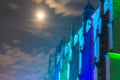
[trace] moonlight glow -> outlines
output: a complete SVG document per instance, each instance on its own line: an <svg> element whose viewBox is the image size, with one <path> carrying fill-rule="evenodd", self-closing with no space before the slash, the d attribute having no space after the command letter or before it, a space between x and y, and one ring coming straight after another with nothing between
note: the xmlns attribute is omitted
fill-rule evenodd
<svg viewBox="0 0 120 80"><path fill-rule="evenodd" d="M42 12L38 12L36 15L37 18L41 20L45 18L45 14Z"/></svg>

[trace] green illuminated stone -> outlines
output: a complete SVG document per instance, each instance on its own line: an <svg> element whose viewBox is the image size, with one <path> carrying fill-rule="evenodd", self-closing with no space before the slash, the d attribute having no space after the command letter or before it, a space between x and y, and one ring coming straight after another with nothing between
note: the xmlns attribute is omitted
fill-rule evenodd
<svg viewBox="0 0 120 80"><path fill-rule="evenodd" d="M118 17L120 18L120 0L113 0L113 6L114 16L115 18Z"/></svg>
<svg viewBox="0 0 120 80"><path fill-rule="evenodd" d="M60 80L67 80L68 67L69 62L69 58L68 53L66 56L63 56L62 60L63 58L62 62L62 66L61 73Z"/></svg>
<svg viewBox="0 0 120 80"><path fill-rule="evenodd" d="M114 16L113 29L113 42L115 43L113 43L115 51L116 50L120 50L120 0L113 0L113 8Z"/></svg>
<svg viewBox="0 0 120 80"><path fill-rule="evenodd" d="M110 58L110 80L119 80L120 78L120 53L109 52Z"/></svg>
<svg viewBox="0 0 120 80"><path fill-rule="evenodd" d="M120 54L112 52L109 52L109 53L111 59L116 59L120 60Z"/></svg>

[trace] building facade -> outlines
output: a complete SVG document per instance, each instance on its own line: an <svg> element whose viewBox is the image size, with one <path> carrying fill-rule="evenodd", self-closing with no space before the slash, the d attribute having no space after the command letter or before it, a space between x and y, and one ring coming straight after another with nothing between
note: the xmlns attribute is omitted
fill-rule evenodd
<svg viewBox="0 0 120 80"><path fill-rule="evenodd" d="M71 25L71 30L70 39L68 43L66 45L64 39L62 40L61 41L55 52L53 56L50 56L49 63L49 70L48 68L49 76L49 80L110 80L110 76L109 59L108 51L112 49L113 48L112 31L113 13L113 4L112 0L99 0L99 7L95 10L93 6L92 6L89 1L88 3L85 7L82 16L82 25L76 33L74 30L74 25Z"/></svg>

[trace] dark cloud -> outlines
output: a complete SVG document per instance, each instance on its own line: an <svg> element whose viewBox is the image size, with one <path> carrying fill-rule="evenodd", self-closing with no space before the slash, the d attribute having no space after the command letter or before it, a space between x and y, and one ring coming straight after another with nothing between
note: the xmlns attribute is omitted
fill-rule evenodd
<svg viewBox="0 0 120 80"><path fill-rule="evenodd" d="M16 39L14 40L13 41L14 44L19 44L20 42L20 40Z"/></svg>
<svg viewBox="0 0 120 80"><path fill-rule="evenodd" d="M31 0L37 4L39 4L44 0Z"/></svg>
<svg viewBox="0 0 120 80"><path fill-rule="evenodd" d="M45 2L50 8L54 9L55 14L62 14L64 16L78 16L82 14L82 11L87 2L87 0L31 0L37 3L35 4L41 4L39 3ZM90 2L96 1L93 3L95 3L98 1L94 0Z"/></svg>
<svg viewBox="0 0 120 80"><path fill-rule="evenodd" d="M63 14L65 16L70 16L68 15L73 16L81 15L82 11L81 13L81 10L75 10L71 8L70 7L72 6L67 6L68 4L72 2L76 3L81 2L82 4L82 1L80 0L63 0L65 1L61 0L56 0L58 1L54 0L46 0L46 5L47 3L49 7L54 9L54 12L57 14Z"/></svg>
<svg viewBox="0 0 120 80"><path fill-rule="evenodd" d="M6 5L9 7L9 8L15 10L19 8L19 7L16 3L10 2Z"/></svg>
<svg viewBox="0 0 120 80"><path fill-rule="evenodd" d="M46 4L51 8L53 8L55 13L58 14L63 14L65 16L78 16L82 14L83 9L88 2L86 1L88 0L46 0ZM95 8L97 3L98 3L97 0L91 0L91 4L92 3Z"/></svg>

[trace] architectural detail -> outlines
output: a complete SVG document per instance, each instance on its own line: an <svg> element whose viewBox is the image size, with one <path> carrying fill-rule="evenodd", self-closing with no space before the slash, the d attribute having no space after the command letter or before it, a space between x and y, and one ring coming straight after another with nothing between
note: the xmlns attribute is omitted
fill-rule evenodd
<svg viewBox="0 0 120 80"><path fill-rule="evenodd" d="M50 55L49 64L49 80L110 80L109 63L109 55L107 54L109 50L111 50L113 47L112 34L112 30L113 12L113 7L112 0L100 0L99 3L99 7L95 10L91 4L90 5L90 0L86 6L85 6L83 14L82 25L79 30L75 33L74 29L74 25L71 25L71 31L70 40L66 45L64 39L62 40L61 41L54 54L53 61L51 56Z"/></svg>

